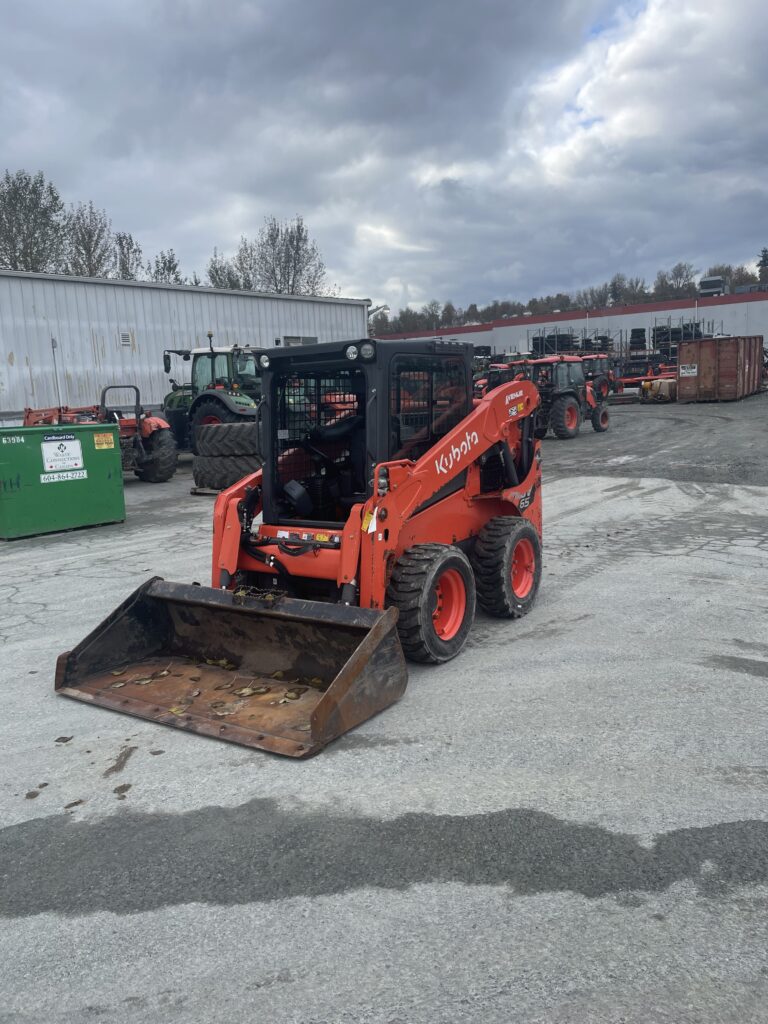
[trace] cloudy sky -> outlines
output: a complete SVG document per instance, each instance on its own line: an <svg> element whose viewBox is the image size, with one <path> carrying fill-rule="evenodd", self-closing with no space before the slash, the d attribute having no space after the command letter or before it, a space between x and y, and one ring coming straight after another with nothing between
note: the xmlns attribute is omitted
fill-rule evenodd
<svg viewBox="0 0 768 1024"><path fill-rule="evenodd" d="M618 269L652 278L657 268L685 258L703 271L711 261L749 261L768 240L768 24L764 0L389 0L376 5L350 0L74 0L1 1L0 45L0 167L42 169L69 201L91 199L110 213L114 228L133 232L148 253L174 246L185 272L203 271L214 246L231 253L241 234L255 235L265 215L303 214L342 293L399 305L451 299L456 305L567 290L599 282Z"/></svg>

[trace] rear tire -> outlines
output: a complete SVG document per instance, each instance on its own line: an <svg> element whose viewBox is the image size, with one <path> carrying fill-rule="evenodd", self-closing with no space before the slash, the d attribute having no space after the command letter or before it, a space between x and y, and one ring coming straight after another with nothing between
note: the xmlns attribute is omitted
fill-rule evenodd
<svg viewBox="0 0 768 1024"><path fill-rule="evenodd" d="M195 409L191 416L189 428L190 443L192 451L197 455L197 430L200 426L225 423L235 423L241 421L241 416L233 412L220 400L212 398L203 400Z"/></svg>
<svg viewBox="0 0 768 1024"><path fill-rule="evenodd" d="M193 463L193 478L196 487L217 490L226 489L261 468L262 464L261 458L254 455L248 456L224 457L195 456Z"/></svg>
<svg viewBox="0 0 768 1024"><path fill-rule="evenodd" d="M604 432L608 430L610 418L609 412L606 406L601 404L591 411L591 420L593 428L596 432Z"/></svg>
<svg viewBox="0 0 768 1024"><path fill-rule="evenodd" d="M526 519L510 517L495 517L484 526L477 539L472 557L472 565L475 573L478 603L485 612L496 617L517 619L527 614L535 602L540 582L542 566L540 539L534 526Z"/></svg>
<svg viewBox="0 0 768 1024"><path fill-rule="evenodd" d="M387 590L387 604L399 609L398 632L405 656L415 662L442 663L454 658L463 648L474 618L476 602L475 581L469 560L458 547L434 543L416 545L405 551L394 567Z"/></svg>
<svg viewBox="0 0 768 1024"><path fill-rule="evenodd" d="M259 432L257 420L239 418L239 422L199 425L196 430L197 455L210 457L259 455Z"/></svg>
<svg viewBox="0 0 768 1024"><path fill-rule="evenodd" d="M556 400L553 404L550 419L553 431L558 439L573 439L578 435L581 421L581 410L579 404L573 396L565 396Z"/></svg>
<svg viewBox="0 0 768 1024"><path fill-rule="evenodd" d="M136 476L144 482L159 483L166 482L172 478L176 472L178 461L178 451L175 439L170 429L165 428L154 431L144 442L145 452L153 459L134 470Z"/></svg>

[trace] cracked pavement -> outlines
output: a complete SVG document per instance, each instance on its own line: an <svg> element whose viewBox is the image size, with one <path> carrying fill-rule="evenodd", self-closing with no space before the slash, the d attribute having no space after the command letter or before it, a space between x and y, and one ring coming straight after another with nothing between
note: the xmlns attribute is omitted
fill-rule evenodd
<svg viewBox="0 0 768 1024"><path fill-rule="evenodd" d="M2 544L0 573L3 714L0 729L0 953L4 977L0 1024L267 1021L276 1024L416 1024L447 1022L742 1024L765 1021L768 990L768 761L765 742L768 705L768 509L767 394L731 406L616 406L609 433L544 443L545 565L538 603L527 619L503 623L479 615L463 656L440 668L412 667L403 700L305 763L194 736L53 696L54 658L82 637L147 576L208 582L212 499L192 496L189 461L168 486L126 480L127 523Z"/></svg>

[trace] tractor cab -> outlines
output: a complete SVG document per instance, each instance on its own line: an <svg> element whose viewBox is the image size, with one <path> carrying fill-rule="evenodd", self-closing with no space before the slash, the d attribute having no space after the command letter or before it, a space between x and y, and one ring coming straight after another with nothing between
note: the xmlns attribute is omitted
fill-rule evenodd
<svg viewBox="0 0 768 1024"><path fill-rule="evenodd" d="M608 396L615 378L608 356L604 352L581 357L585 380L591 383L596 394L603 399Z"/></svg>
<svg viewBox="0 0 768 1024"><path fill-rule="evenodd" d="M180 448L196 450L195 433L199 426L256 419L261 390L261 376L258 362L259 350L244 346L215 346L211 343L207 348L185 349L166 349L163 354L163 363L166 374L170 374L172 366L171 356L180 356L184 363L191 363L188 379L181 383L170 377L171 392L164 397L163 408L164 415L170 424Z"/></svg>
<svg viewBox="0 0 768 1024"><path fill-rule="evenodd" d="M468 414L472 407L472 346L454 343L361 340L356 342L321 344L292 349L274 349L260 356L263 394L262 433L269 456L263 467L263 514L265 524L339 525L345 522L353 505L366 502L374 492L373 470L378 463L401 459L416 461Z"/></svg>

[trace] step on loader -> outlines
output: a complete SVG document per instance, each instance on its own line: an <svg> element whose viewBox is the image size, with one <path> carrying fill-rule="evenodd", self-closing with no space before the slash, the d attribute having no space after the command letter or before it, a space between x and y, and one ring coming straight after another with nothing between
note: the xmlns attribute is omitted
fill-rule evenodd
<svg viewBox="0 0 768 1024"><path fill-rule="evenodd" d="M533 436L538 390L527 379L502 385L478 401L472 395L472 346L452 343L363 340L266 351L260 355L263 468L219 494L214 510L212 587L149 580L73 650L57 659L57 693L194 732L295 757L306 757L400 698L407 684L405 659L438 664L456 656L464 646L478 605L489 615L515 619L526 614L535 601L541 574L541 485L539 441Z"/></svg>

